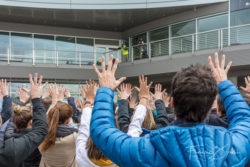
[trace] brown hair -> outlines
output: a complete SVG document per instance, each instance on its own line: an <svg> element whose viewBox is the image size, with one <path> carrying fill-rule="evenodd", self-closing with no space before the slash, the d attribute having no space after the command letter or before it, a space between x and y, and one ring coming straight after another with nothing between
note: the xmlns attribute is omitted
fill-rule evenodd
<svg viewBox="0 0 250 167"><path fill-rule="evenodd" d="M101 159L107 159L103 153L101 151L95 144L91 138L92 137L89 137L86 144L87 153L89 158L92 159L100 160ZM114 103L113 104L113 116L116 127L118 127L118 123L116 119L115 118L115 109L116 107Z"/></svg>
<svg viewBox="0 0 250 167"><path fill-rule="evenodd" d="M45 97L42 101L45 108L49 108L52 103L52 101L51 97Z"/></svg>
<svg viewBox="0 0 250 167"><path fill-rule="evenodd" d="M40 146L42 152L43 150L43 152L47 150L51 147L55 145L56 137L56 133L58 125L63 124L71 117L72 117L73 112L72 108L69 104L63 103L57 103L48 113L48 123L49 127L48 134L45 138L41 145Z"/></svg>
<svg viewBox="0 0 250 167"><path fill-rule="evenodd" d="M177 72L172 81L171 89L175 111L177 119L184 119L190 121L198 122L202 122L206 117L215 99L217 92L217 85L215 79L212 74L211 70L207 66L201 65L191 65L190 67L180 70L182 71Z"/></svg>
<svg viewBox="0 0 250 167"><path fill-rule="evenodd" d="M226 114L226 109L225 111L224 105L221 99L220 95L218 95L217 102L219 110L222 115L225 114Z"/></svg>
<svg viewBox="0 0 250 167"><path fill-rule="evenodd" d="M13 107L13 114L14 112L13 121L15 125L18 130L22 129L26 129L28 125L28 123L31 119L32 121L32 111L31 107L26 106L22 106L16 105Z"/></svg>

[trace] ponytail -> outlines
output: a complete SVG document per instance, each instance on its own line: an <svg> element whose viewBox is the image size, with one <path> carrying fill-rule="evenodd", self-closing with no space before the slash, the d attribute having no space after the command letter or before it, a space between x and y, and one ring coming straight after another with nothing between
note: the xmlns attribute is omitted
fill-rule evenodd
<svg viewBox="0 0 250 167"><path fill-rule="evenodd" d="M48 115L48 125L49 127L48 134L45 138L40 147L42 152L44 152L50 148L50 147L55 145L56 138L56 134L57 128L59 121L59 110L55 105L55 107L51 109Z"/></svg>
<svg viewBox="0 0 250 167"><path fill-rule="evenodd" d="M41 152L45 152L47 150L51 147L55 145L56 139L57 129L58 125L63 124L70 118L72 117L73 111L71 106L65 103L58 103L50 110L47 117L48 117L48 125L49 127L48 134L45 138L40 147Z"/></svg>

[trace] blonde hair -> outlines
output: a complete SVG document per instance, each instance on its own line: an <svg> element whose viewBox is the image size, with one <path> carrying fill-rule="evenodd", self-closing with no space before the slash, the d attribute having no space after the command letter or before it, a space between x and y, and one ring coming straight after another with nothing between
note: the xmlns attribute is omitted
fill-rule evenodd
<svg viewBox="0 0 250 167"><path fill-rule="evenodd" d="M22 106L16 105L13 107L13 114L14 112L13 121L15 125L18 130L22 129L26 129L28 125L28 123L31 119L32 121L32 111L31 107L26 106Z"/></svg>

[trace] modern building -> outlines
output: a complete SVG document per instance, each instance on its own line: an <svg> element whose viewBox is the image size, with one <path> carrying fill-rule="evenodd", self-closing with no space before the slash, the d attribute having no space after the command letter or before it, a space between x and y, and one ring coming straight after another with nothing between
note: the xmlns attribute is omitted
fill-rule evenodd
<svg viewBox="0 0 250 167"><path fill-rule="evenodd" d="M0 78L6 78L12 82L11 89L12 95L21 83L28 83L27 77L29 73L37 72L44 75L46 80L59 82L70 88L72 93L77 97L79 86L86 80L98 78L92 69L92 64L99 64L102 55L107 57L111 54L120 59L121 63L116 77L126 76L130 82L136 83L138 75L143 74L157 82L163 83L165 87L169 87L172 76L180 69L196 63L207 64L207 56L212 55L215 51L227 54L227 60L233 60L233 66L229 75L235 84L244 84L243 77L250 73L250 0L132 0L94 0L90 1L86 0L0 0ZM120 49L122 44L128 46L129 60L125 61Z"/></svg>

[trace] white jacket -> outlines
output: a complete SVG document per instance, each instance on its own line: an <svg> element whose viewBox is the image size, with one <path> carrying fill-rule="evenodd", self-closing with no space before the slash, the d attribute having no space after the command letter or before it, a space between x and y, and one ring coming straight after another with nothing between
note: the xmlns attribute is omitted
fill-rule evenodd
<svg viewBox="0 0 250 167"><path fill-rule="evenodd" d="M139 104L136 108L136 110L132 120L129 126L127 134L132 137L140 137L140 136L142 133L142 124L146 115L147 109L144 105Z"/></svg>
<svg viewBox="0 0 250 167"><path fill-rule="evenodd" d="M87 141L90 135L90 122L92 114L92 108L91 108L88 107L83 109L82 113L80 126L78 132L78 136L76 142L76 160L79 167L98 167L100 166L96 165L88 158L86 146ZM105 167L115 167L115 165L113 164Z"/></svg>

